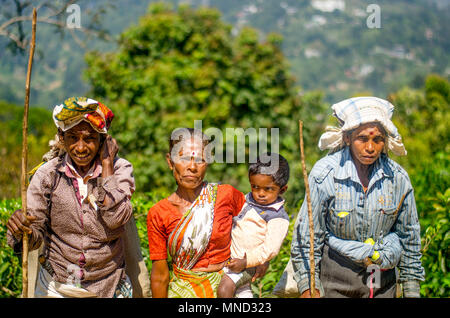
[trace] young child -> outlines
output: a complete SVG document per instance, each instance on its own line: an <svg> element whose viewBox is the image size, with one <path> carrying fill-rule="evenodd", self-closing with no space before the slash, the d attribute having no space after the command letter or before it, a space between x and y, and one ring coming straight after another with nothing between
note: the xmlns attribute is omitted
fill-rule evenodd
<svg viewBox="0 0 450 318"><path fill-rule="evenodd" d="M240 213L233 218L232 240L231 247L231 259L224 269L225 273L219 285L217 294L218 298L230 298L234 297L236 289L250 282L256 271L255 267L269 261L278 254L289 227L289 218L283 207L284 201L281 196L286 190L289 177L289 165L285 158L278 154L268 153L257 159L257 163L249 164L249 180L251 187L251 192L246 195L246 201Z"/></svg>

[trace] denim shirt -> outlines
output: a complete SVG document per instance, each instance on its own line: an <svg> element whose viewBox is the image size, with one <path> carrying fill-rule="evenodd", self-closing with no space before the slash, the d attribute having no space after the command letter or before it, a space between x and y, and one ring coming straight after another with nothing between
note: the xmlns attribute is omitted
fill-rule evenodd
<svg viewBox="0 0 450 318"><path fill-rule="evenodd" d="M309 180L314 228L314 246L316 283L323 296L323 290L319 278L321 256L326 234L331 233L338 238L363 242L369 238L377 240L393 231L398 235L403 251L399 262L397 266L400 271L399 282L403 283L405 298L407 293L418 297L420 287L418 281L424 280L424 270L421 264L421 255L420 228L413 191L408 175L402 167L382 153L373 165L369 177L369 184L365 193L358 176L356 168L348 146L336 152L328 155L317 162L310 173ZM301 293L309 288L309 226L306 197L297 217L294 229L291 250L291 256L295 273L294 277Z"/></svg>

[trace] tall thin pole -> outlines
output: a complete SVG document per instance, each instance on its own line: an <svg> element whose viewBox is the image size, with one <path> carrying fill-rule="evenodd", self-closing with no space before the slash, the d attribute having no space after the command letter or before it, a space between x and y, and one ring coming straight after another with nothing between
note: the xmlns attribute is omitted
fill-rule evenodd
<svg viewBox="0 0 450 318"><path fill-rule="evenodd" d="M310 269L310 291L311 297L315 297L315 271L314 248L314 226L312 212L309 183L306 168L304 152L303 133L303 123L300 119L299 124L300 138L301 160L304 179L306 196L308 212L309 223L310 245L309 255Z"/></svg>
<svg viewBox="0 0 450 318"><path fill-rule="evenodd" d="M35 49L36 27L37 13L35 8L33 9L32 32L32 37L30 45L30 49L25 90L25 99L23 123L22 132L23 132L22 149L21 183L22 214L26 217L27 215L27 168L28 146L27 142L28 128L28 121L29 101L31 77L33 58ZM23 236L22 274L22 298L28 298L28 235L24 231Z"/></svg>

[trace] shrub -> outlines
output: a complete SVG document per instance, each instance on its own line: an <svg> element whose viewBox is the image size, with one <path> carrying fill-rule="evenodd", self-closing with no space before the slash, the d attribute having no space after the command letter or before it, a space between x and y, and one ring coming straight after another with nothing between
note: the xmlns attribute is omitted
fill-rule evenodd
<svg viewBox="0 0 450 318"><path fill-rule="evenodd" d="M0 201L0 298L9 297L17 297L21 294L22 284L22 277L21 258L14 254L13 250L7 245L6 238L6 223L12 211L20 208L21 204L20 200L14 199L12 200L4 200Z"/></svg>

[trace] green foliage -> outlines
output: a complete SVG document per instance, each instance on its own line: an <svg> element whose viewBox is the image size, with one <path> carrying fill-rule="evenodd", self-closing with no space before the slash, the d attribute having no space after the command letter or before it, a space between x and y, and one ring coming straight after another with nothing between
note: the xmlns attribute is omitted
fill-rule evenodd
<svg viewBox="0 0 450 318"><path fill-rule="evenodd" d="M417 208L422 231L422 244L423 252L422 263L425 269L426 277L426 282L421 285L421 294L425 297L448 297L450 292L448 274L450 266L449 259L449 240L450 236L449 211L450 178L449 174L450 152L450 136L448 124L450 119L448 111L450 103L450 85L449 81L437 75L432 74L426 78L422 88L413 89L406 87L389 96L392 102L396 107L395 116L395 122L404 140L405 147L408 151L408 156L394 159L405 167L409 174L414 188Z"/></svg>
<svg viewBox="0 0 450 318"><path fill-rule="evenodd" d="M279 128L280 140L280 151L291 163L293 174L289 186L294 194L302 191L302 183L294 175L300 171L298 144L298 118L305 121L305 138L308 149L314 149L319 126L323 125L325 104L321 101L322 93L312 92L300 98L279 45L281 38L276 35L270 35L262 42L257 31L250 28L243 28L235 37L231 33L231 26L220 20L220 13L216 10L204 8L195 10L183 5L175 12L167 5L159 3L151 6L147 15L142 17L137 25L129 28L121 35L118 50L110 53L91 52L87 57L87 76L93 88L92 95L102 97L118 116L110 129L121 145L121 154L133 163L137 186L142 192L157 188L174 189L174 181L167 167L164 156L168 149L168 140L173 129L179 127L194 127L194 120L202 120L203 130L212 127L220 129L225 138L227 128L268 128ZM207 179L231 184L243 190L249 190L246 165L214 163L209 169ZM308 162L312 162L317 158L312 151ZM289 203L294 201L294 195L287 194ZM224 143L234 142L234 137L230 140L224 139Z"/></svg>
<svg viewBox="0 0 450 318"><path fill-rule="evenodd" d="M297 80L297 84L307 90L324 89L326 101L334 102L361 91L369 91L378 96L383 97L418 78L422 78L431 71L448 77L449 51L448 31L449 27L448 7L438 8L435 1L411 0L394 1L382 0L376 2L381 8L381 29L369 29L366 25L367 14L366 9L371 2L358 0L346 1L345 11L324 12L314 9L309 1L285 0L281 1L229 0L208 0L209 5L219 8L224 18L236 31L244 25L252 26L267 34L276 31L284 37L282 47L291 64L291 69ZM89 87L83 80L80 71L86 68L83 56L87 50L110 51L116 48L115 38L128 26L135 23L146 10L148 4L156 1L102 0L92 1L78 0L81 10L83 28L88 28L101 21L101 25L114 39L108 42L99 41L98 36L93 40L78 30L72 30L79 40L75 40L69 32L62 34L53 26L38 22L36 55L33 72L31 103L50 107L72 95L84 95ZM15 103L22 103L27 61L27 54L15 54L6 49L8 42L6 37L0 36L0 99ZM30 3L24 0L18 1L9 0L3 5L14 8L13 3ZM308 57L307 50L318 50L320 57ZM57 19L63 23L70 13L63 12ZM31 27L28 21L23 23L24 32L29 34ZM189 0L193 6L201 5L204 0ZM185 0L164 0L177 6ZM362 72L367 65L373 66L372 72ZM38 16L42 17L46 15L44 7ZM0 14L4 16L10 11L5 8ZM100 21L90 19L101 14ZM391 55L397 50L401 56ZM6 21L0 17L0 24ZM256 11L247 10L252 6Z"/></svg>
<svg viewBox="0 0 450 318"><path fill-rule="evenodd" d="M450 281L448 272L450 269L449 251L450 241L450 226L448 218L440 217L434 222L434 225L427 227L422 238L423 251L422 263L427 274L425 282L421 284L421 293L422 297L441 297L446 298L450 297ZM435 208L437 210L444 210L449 211L450 193L450 187L443 196L441 193L439 196L440 203L436 203Z"/></svg>
<svg viewBox="0 0 450 318"><path fill-rule="evenodd" d="M23 107L14 105L0 101L0 154L2 158L7 158L7 160L2 160L0 167L0 199L5 198L15 198L20 196L21 161L22 147L22 139ZM28 170L30 170L42 161L42 156L48 149L48 141L53 138L56 130L52 120L51 114L48 110L41 108L33 107L29 109L28 130Z"/></svg>
<svg viewBox="0 0 450 318"><path fill-rule="evenodd" d="M138 235L140 240L141 246L141 250L143 257L145 263L150 274L151 271L151 261L149 257L149 248L147 232L147 214L150 208L159 201L171 194L169 193L156 190L152 192L142 193L136 193L132 199L133 213L138 231Z"/></svg>
<svg viewBox="0 0 450 318"><path fill-rule="evenodd" d="M20 200L1 200L0 203L0 298L11 297L16 297L20 296L22 288L22 276L21 259L15 255L12 249L7 245L6 236L6 223L12 212L21 207Z"/></svg>
<svg viewBox="0 0 450 318"><path fill-rule="evenodd" d="M428 162L424 162L418 167L421 172L412 176L412 182L415 189L416 202L422 231L422 264L425 269L426 280L421 286L421 295L424 297L450 297L450 282L448 272L450 269L450 257L449 253L450 243L450 225L449 221L450 199L450 179L449 172L450 154L438 153Z"/></svg>
<svg viewBox="0 0 450 318"><path fill-rule="evenodd" d="M390 95L390 100L396 107L394 117L394 121L400 132L404 140L405 146L408 152L408 156L396 159L401 164L408 170L410 174L414 174L416 167L421 166L423 161L426 161L439 151L446 153L450 153L450 136L448 123L450 122L450 114L448 110L450 106L450 85L449 81L437 75L430 75L425 79L424 88L414 89L406 87L401 89L397 92ZM418 168L417 173L422 169Z"/></svg>

